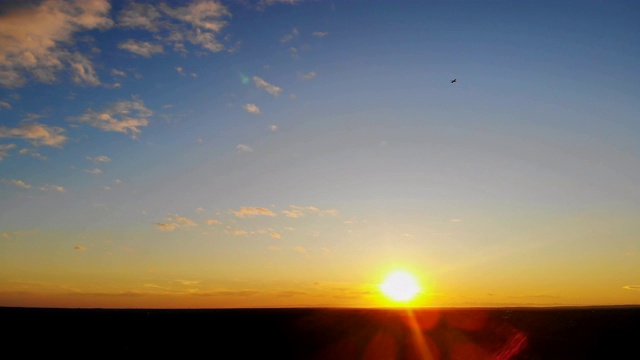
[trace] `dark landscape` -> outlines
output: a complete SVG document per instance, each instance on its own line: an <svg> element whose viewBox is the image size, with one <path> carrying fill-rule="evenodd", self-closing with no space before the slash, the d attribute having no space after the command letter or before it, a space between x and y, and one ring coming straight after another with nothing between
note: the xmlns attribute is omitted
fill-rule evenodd
<svg viewBox="0 0 640 360"><path fill-rule="evenodd" d="M255 309L186 309L182 310L134 309L119 310L107 309L76 309L0 308L5 353L11 353L20 358L63 356L67 358L141 357L148 358L160 357L226 359L533 359L637 359L640 340L640 306L618 306L612 307L512 308L425 309L351 309L319 308Z"/></svg>

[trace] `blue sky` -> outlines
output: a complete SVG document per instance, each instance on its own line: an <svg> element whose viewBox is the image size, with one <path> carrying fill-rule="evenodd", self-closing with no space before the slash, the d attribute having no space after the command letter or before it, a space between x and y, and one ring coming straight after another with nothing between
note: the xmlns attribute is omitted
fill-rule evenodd
<svg viewBox="0 0 640 360"><path fill-rule="evenodd" d="M3 1L0 10L0 305L131 306L167 306L208 307L317 305L362 306L377 304L375 285L387 270L406 267L423 279L425 291L418 304L425 306L596 304L639 303L637 261L640 254L640 189L639 60L640 6L634 1L176 1L104 1Z"/></svg>

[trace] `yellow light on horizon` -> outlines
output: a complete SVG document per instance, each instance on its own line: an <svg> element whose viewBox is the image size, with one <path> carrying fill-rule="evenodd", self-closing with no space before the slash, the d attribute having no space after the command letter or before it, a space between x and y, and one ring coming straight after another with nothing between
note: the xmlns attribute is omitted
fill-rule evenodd
<svg viewBox="0 0 640 360"><path fill-rule="evenodd" d="M413 299L422 290L415 277L406 271L396 270L387 275L383 282L380 285L381 292L388 298L396 302L407 302Z"/></svg>

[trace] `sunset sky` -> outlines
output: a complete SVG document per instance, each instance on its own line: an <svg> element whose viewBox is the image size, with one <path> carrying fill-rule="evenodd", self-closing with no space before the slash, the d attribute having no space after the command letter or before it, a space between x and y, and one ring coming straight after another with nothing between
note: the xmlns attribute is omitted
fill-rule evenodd
<svg viewBox="0 0 640 360"><path fill-rule="evenodd" d="M391 306L378 289L385 275L396 269L414 274L423 288L411 306L538 306L640 304L640 1L313 1L297 0L163 1L0 1L0 306L131 308L204 308L322 306L351 307Z"/></svg>

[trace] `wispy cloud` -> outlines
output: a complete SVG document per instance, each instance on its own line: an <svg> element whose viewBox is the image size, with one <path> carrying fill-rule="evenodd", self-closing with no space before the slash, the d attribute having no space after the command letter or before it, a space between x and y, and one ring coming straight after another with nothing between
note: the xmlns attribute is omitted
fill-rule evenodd
<svg viewBox="0 0 640 360"><path fill-rule="evenodd" d="M35 5L31 2L26 2L0 14L0 38L2 42L0 49L0 85L9 88L19 87L25 84L27 75L40 82L50 83L56 80L56 73L66 69L70 70L74 82L84 84L95 85L100 84L92 65L87 57L77 52L71 52L67 47L73 44L78 33L95 29L106 29L114 25L109 16L110 4L107 0L84 1L80 0L59 1L47 0Z"/></svg>
<svg viewBox="0 0 640 360"><path fill-rule="evenodd" d="M293 38L298 36L299 35L299 31L297 28L293 28L291 33L285 35L279 40L283 43L286 43L292 40Z"/></svg>
<svg viewBox="0 0 640 360"><path fill-rule="evenodd" d="M252 103L248 103L243 106L244 109L248 112L255 115L259 115L261 112L260 108L256 105Z"/></svg>
<svg viewBox="0 0 640 360"><path fill-rule="evenodd" d="M82 246L81 246L77 245L79 246L74 246L74 250L81 251L86 251L86 247Z"/></svg>
<svg viewBox="0 0 640 360"><path fill-rule="evenodd" d="M282 90L280 87L271 84L267 82L261 78L257 76L253 76L253 80L257 88L261 88L268 92L270 94L277 97L281 94Z"/></svg>
<svg viewBox="0 0 640 360"><path fill-rule="evenodd" d="M91 168L93 169L86 169L84 170L87 174L88 173L96 175L101 174L104 172L100 169L96 168Z"/></svg>
<svg viewBox="0 0 640 360"><path fill-rule="evenodd" d="M312 71L310 72L301 76L302 80L310 80L316 77L317 75L318 74L314 71Z"/></svg>
<svg viewBox="0 0 640 360"><path fill-rule="evenodd" d="M209 225L217 225L221 224L221 222L217 220L213 219L205 219L205 222Z"/></svg>
<svg viewBox="0 0 640 360"><path fill-rule="evenodd" d="M230 210L231 213L237 217L243 218L247 217L262 216L269 216L273 217L277 215L270 210L266 208L262 207L241 207L238 211Z"/></svg>
<svg viewBox="0 0 640 360"><path fill-rule="evenodd" d="M269 129L273 132L279 131L277 130L279 129L277 125L273 124L269 126Z"/></svg>
<svg viewBox="0 0 640 360"><path fill-rule="evenodd" d="M187 43L201 47L212 52L218 52L224 49L224 45L220 43L217 36L227 24L226 18L231 16L229 10L218 1L210 0L201 0L192 2L183 7L172 7L163 2L156 5L149 3L144 4L132 2L118 14L118 25L122 27L143 29L153 33L155 39L172 45L174 50L184 52L188 51L186 47Z"/></svg>
<svg viewBox="0 0 640 360"><path fill-rule="evenodd" d="M329 34L327 33L329 32L316 31L312 33L313 36L321 38Z"/></svg>
<svg viewBox="0 0 640 360"><path fill-rule="evenodd" d="M259 0L256 6L256 10L264 11L268 5L269 6L280 4L284 4L293 5L297 4L301 1L299 0Z"/></svg>
<svg viewBox="0 0 640 360"><path fill-rule="evenodd" d="M314 214L320 216L336 216L339 214L338 210L332 209L324 210L320 210L319 208L312 206L308 206L304 207L300 206L290 205L290 210L283 210L282 213L286 216L292 218L299 218L307 215Z"/></svg>
<svg viewBox="0 0 640 360"><path fill-rule="evenodd" d="M97 112L90 109L84 114L78 117L70 118L71 121L83 122L100 129L106 131L120 132L129 135L135 139L141 132L140 128L148 125L148 119L154 113L144 105L143 101L139 100L133 101L120 101L112 104L104 110Z"/></svg>
<svg viewBox="0 0 640 360"><path fill-rule="evenodd" d="M13 179L13 180L9 181L14 185L21 188L28 189L32 188L33 187L29 184L28 184L21 180L17 180Z"/></svg>
<svg viewBox="0 0 640 360"><path fill-rule="evenodd" d="M50 184L47 184L38 188L43 191L53 190L59 192L65 192L65 188L62 186Z"/></svg>
<svg viewBox="0 0 640 360"><path fill-rule="evenodd" d="M144 57L150 57L155 54L161 53L165 50L162 45L149 42L145 41L139 41L130 39L126 41L118 44L118 48L126 50Z"/></svg>
<svg viewBox="0 0 640 360"><path fill-rule="evenodd" d="M9 156L9 150L16 148L16 145L14 144L0 144L0 161Z"/></svg>
<svg viewBox="0 0 640 360"><path fill-rule="evenodd" d="M11 110L12 108L11 104L7 102L4 101L0 101L0 108L3 108Z"/></svg>
<svg viewBox="0 0 640 360"><path fill-rule="evenodd" d="M623 289L631 290L640 291L640 285L625 285L627 286L623 286Z"/></svg>
<svg viewBox="0 0 640 360"><path fill-rule="evenodd" d="M175 214L170 214L160 223L156 223L156 228L162 231L172 231L179 228L188 228L193 227L199 225L191 219Z"/></svg>
<svg viewBox="0 0 640 360"><path fill-rule="evenodd" d="M61 147L66 142L67 138L63 133L66 131L62 127L50 126L33 122L23 122L19 127L13 128L9 128L4 126L0 126L0 138L11 138L20 139L28 141L35 146L42 146Z"/></svg>
<svg viewBox="0 0 640 360"><path fill-rule="evenodd" d="M109 162L112 160L108 157L103 155L99 156L92 157L88 156L87 155L86 159L91 161L95 163L104 163Z"/></svg>
<svg viewBox="0 0 640 360"><path fill-rule="evenodd" d="M251 147L243 144L238 144L236 148L237 148L238 152L245 153L252 152L253 150Z"/></svg>

